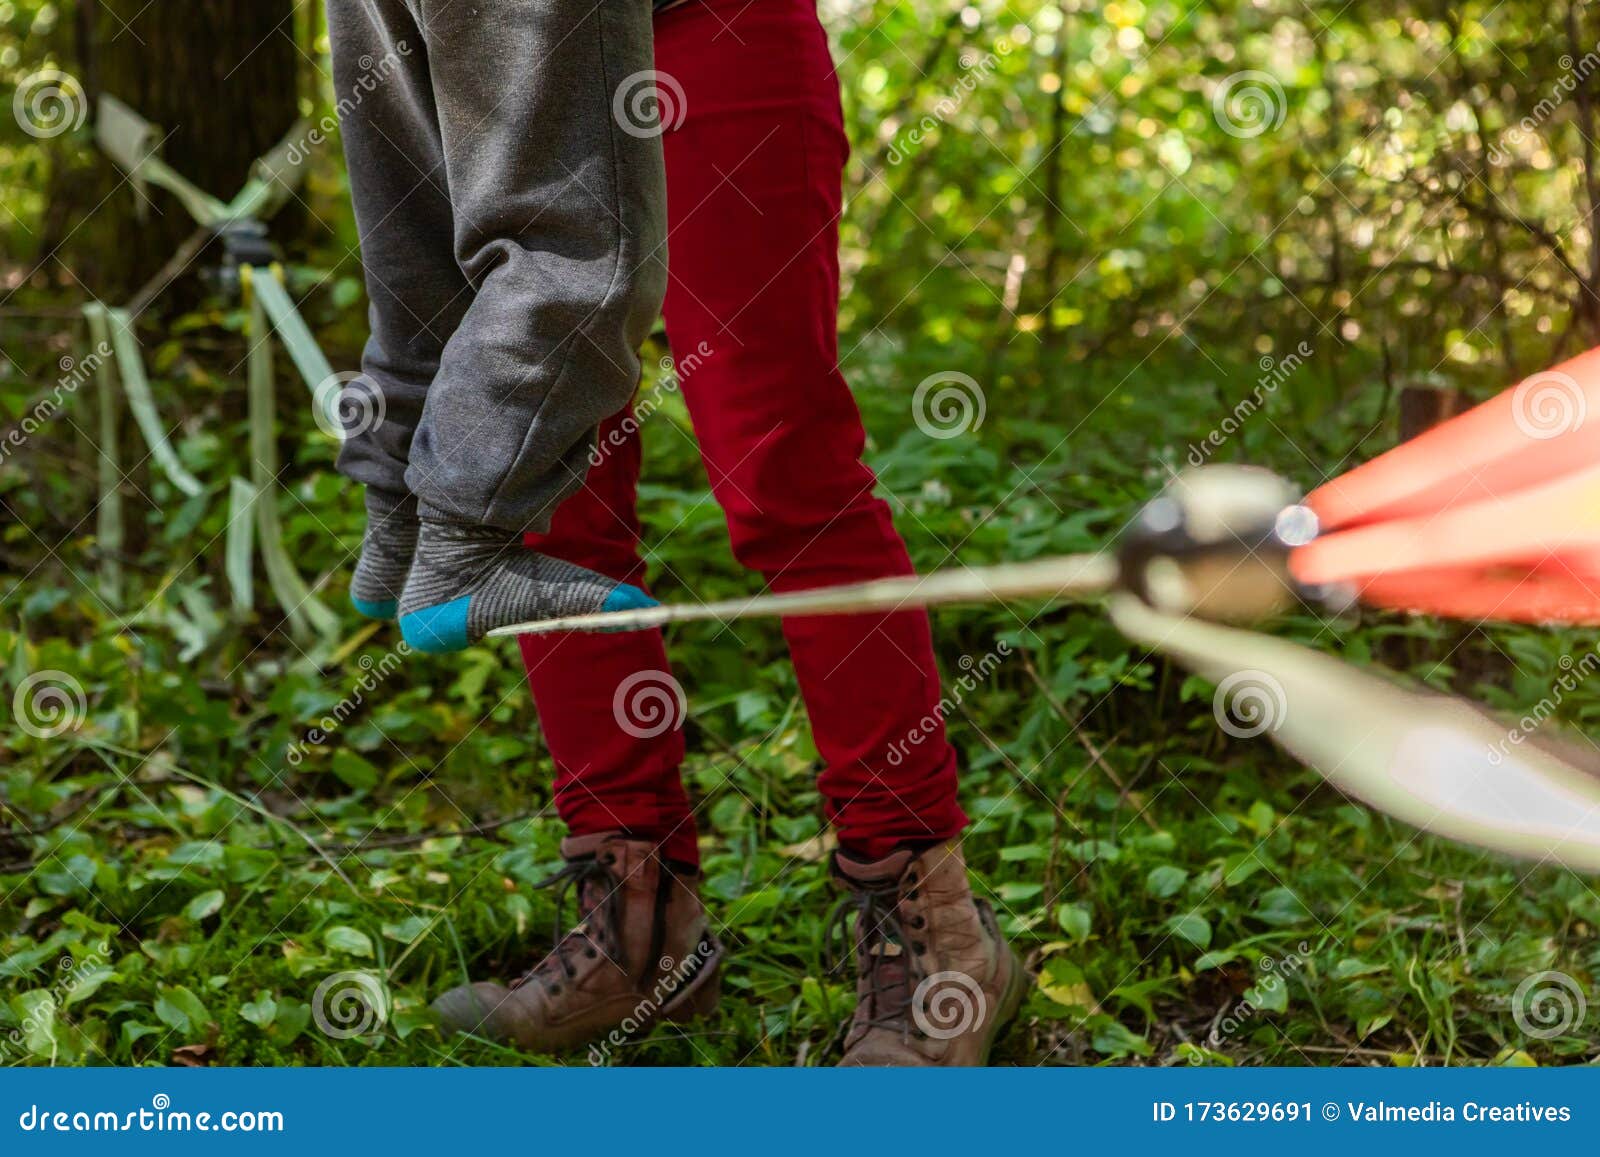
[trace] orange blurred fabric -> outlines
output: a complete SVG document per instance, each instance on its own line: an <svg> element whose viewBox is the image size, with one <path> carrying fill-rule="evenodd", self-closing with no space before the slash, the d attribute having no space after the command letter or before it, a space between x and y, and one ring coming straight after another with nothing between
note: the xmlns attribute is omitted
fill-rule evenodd
<svg viewBox="0 0 1600 1157"><path fill-rule="evenodd" d="M1366 604L1457 618L1600 624L1600 348L1529 377L1511 389L1317 488L1305 500L1317 515L1324 534L1290 558L1294 577L1307 584L1350 584Z"/></svg>

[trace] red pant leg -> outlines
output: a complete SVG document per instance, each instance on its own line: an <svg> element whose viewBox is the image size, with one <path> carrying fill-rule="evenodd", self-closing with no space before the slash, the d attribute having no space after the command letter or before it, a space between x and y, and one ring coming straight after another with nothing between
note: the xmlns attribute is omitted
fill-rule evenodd
<svg viewBox="0 0 1600 1157"><path fill-rule="evenodd" d="M667 855L689 863L698 862L695 828L678 772L683 758L682 715L668 701L675 688L660 631L617 634L570 634L520 637L519 641L543 731L556 767L554 794L557 811L575 836L618 829L665 841ZM526 536L527 546L642 587L644 566L637 553L639 526L635 509L641 450L631 409L602 425L600 447L584 486L558 508L547 534Z"/></svg>
<svg viewBox="0 0 1600 1157"><path fill-rule="evenodd" d="M697 0L656 20L656 63L684 90L684 120L665 136L669 221L669 284L664 313L685 396L737 557L782 591L911 572L911 564L885 503L873 495L875 477L861 459L865 436L857 408L837 365L837 220L846 147L832 61L812 0ZM818 747L828 766L819 781L843 846L875 858L902 841L949 838L967 822L957 802L956 761L938 712L940 689L926 614L902 611L891 615L791 618L783 624Z"/></svg>

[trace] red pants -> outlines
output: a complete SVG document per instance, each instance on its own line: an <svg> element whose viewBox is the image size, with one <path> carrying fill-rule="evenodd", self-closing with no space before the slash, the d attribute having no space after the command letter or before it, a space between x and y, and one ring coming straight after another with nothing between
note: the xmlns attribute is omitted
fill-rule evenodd
<svg viewBox="0 0 1600 1157"><path fill-rule="evenodd" d="M656 20L656 67L682 87L681 122L665 134L671 274L664 309L667 333L714 495L725 513L735 556L779 592L912 572L910 560L866 464L861 418L837 364L837 222L847 150L834 70L812 0L693 0ZM926 614L789 618L782 624L819 751L826 764L818 783L843 847L876 859L902 841L948 839L967 823L956 799L956 761L936 709L941 694ZM660 632L522 638L523 655L554 765L556 809L575 835L617 829L663 840L672 857L697 862L695 827L678 771L685 750L681 731L620 718L613 701L629 676L670 670ZM529 546L642 586L635 501L641 454L631 413L607 422L586 486L559 508L548 534L528 536Z"/></svg>

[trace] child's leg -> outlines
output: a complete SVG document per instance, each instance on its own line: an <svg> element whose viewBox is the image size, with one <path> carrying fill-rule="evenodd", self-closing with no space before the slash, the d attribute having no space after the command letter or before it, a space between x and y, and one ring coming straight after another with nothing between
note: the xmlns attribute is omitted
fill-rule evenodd
<svg viewBox="0 0 1600 1157"><path fill-rule="evenodd" d="M544 0L535 6L504 0L332 0L330 18L339 82L353 93L344 121L348 166L374 308L373 380L391 361L403 366L395 412L344 443L339 467L358 481L392 491L395 463L404 462L404 487L417 497L421 527L399 608L403 632L415 648L455 650L503 623L641 602L643 595L563 561L542 558L515 546L524 530L545 528L556 505L581 484L595 427L626 404L638 379L637 347L656 317L664 280L663 176L659 140L617 122L611 102L626 78L652 66L649 0Z"/></svg>
<svg viewBox="0 0 1600 1157"><path fill-rule="evenodd" d="M669 335L715 494L726 512L735 554L781 591L911 572L911 564L885 503L873 495L874 475L860 460L865 438L858 411L837 365L837 220L846 148L831 58L810 0L778 0L750 6L733 0L709 0L669 11L657 19L657 66L685 88L686 119L666 137L671 257L665 312ZM956 799L956 762L937 710L940 690L927 617L919 611L877 616L791 618L783 625L825 769L819 781L843 846L863 856L879 858L903 841L939 841L959 833L966 821Z"/></svg>
<svg viewBox="0 0 1600 1157"><path fill-rule="evenodd" d="M340 398L340 417L347 420L339 470L366 487L368 526L351 584L352 601L363 614L380 619L394 616L417 539L416 503L404 481L412 442L445 345L472 301L472 290L455 259L452 242L454 221L445 187L443 146L432 107L432 85L423 36L408 8L397 0L330 0L327 7L336 99L363 101L343 122L342 136L352 188L369 300L371 331L362 356L363 377L346 387L361 396Z"/></svg>
<svg viewBox="0 0 1600 1157"><path fill-rule="evenodd" d="M575 838L620 829L632 836L664 842L667 857L687 863L698 863L695 827L678 773L683 758L682 717L668 700L676 693L660 631L520 637L519 641L542 728L556 766L554 789L557 811ZM606 453L590 471L585 486L557 510L548 533L526 537L531 548L572 561L622 582L642 585L644 566L638 555L639 524L634 510L641 449L632 424L621 414L601 426L601 444Z"/></svg>
<svg viewBox="0 0 1600 1157"><path fill-rule="evenodd" d="M655 320L664 281L662 177L659 142L624 130L613 117L612 98L625 76L652 67L649 0L594 5L584 0L548 0L533 6L494 0L464 6L445 0L329 0L337 94L348 101L342 131L373 311L373 331L363 364L384 394L384 420L344 443L340 468L357 481L394 490L404 470L413 494L459 521L517 530L543 526L559 499L579 485L595 425L627 403L638 381L637 347Z"/></svg>
<svg viewBox="0 0 1600 1157"><path fill-rule="evenodd" d="M411 451L406 479L424 507L457 521L512 530L542 529L559 500L579 486L595 426L626 404L638 381L637 348L655 322L664 278L663 179L659 143L619 125L611 104L626 76L652 67L650 8L648 0L622 0L597 6L587 0L543 0L535 5L502 0L410 0L426 33L432 109L439 126L445 166L429 178L448 182L455 258L473 289L473 298L445 347Z"/></svg>

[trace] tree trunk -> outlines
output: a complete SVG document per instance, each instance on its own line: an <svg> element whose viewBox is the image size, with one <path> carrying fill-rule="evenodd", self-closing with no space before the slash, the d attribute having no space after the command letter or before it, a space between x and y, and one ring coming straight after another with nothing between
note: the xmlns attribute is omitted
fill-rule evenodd
<svg viewBox="0 0 1600 1157"><path fill-rule="evenodd" d="M294 123L298 110L295 0L161 0L79 0L88 9L82 24L89 34L79 64L92 101L102 92L115 96L160 128L162 158L196 185L225 201L246 181L252 161L278 141ZM151 203L142 222L135 217L139 195L116 173L83 209L92 215L71 243L73 267L97 296L120 302L160 267L196 225L176 199L161 190L150 190Z"/></svg>
<svg viewBox="0 0 1600 1157"><path fill-rule="evenodd" d="M1055 304L1064 287L1061 283L1062 240L1060 236L1060 221L1066 196L1068 113L1067 101L1071 74L1070 39L1073 29L1072 13L1063 6L1062 24L1058 30L1054 70L1060 85L1052 95L1048 165L1046 176L1047 201L1040 211L1046 249L1042 272L1041 292L1043 299L1042 374L1046 380L1059 369L1062 336L1055 321Z"/></svg>

